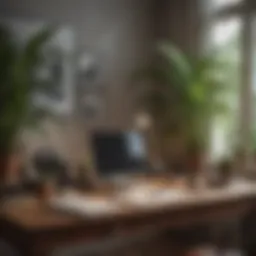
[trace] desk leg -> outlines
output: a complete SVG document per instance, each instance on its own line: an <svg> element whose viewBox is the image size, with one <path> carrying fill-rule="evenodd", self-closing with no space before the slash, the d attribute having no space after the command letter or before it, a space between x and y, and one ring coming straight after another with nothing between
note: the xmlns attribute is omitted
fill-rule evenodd
<svg viewBox="0 0 256 256"><path fill-rule="evenodd" d="M32 240L30 244L23 245L21 249L20 250L20 255L23 256L50 256L51 254L45 249L39 246L36 246L33 242Z"/></svg>
<svg viewBox="0 0 256 256"><path fill-rule="evenodd" d="M20 256L49 256L51 255L45 252L38 251L29 249L24 249L21 253L20 251Z"/></svg>
<svg viewBox="0 0 256 256"><path fill-rule="evenodd" d="M239 220L229 220L231 221L227 221L220 223L216 223L212 231L213 241L214 243L217 247L220 252L224 250L224 251L228 249L241 249L242 243L241 231L240 222Z"/></svg>

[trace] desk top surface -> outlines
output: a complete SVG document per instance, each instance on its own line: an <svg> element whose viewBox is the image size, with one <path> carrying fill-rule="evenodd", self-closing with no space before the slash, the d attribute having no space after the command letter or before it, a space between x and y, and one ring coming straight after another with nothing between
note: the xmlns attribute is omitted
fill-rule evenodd
<svg viewBox="0 0 256 256"><path fill-rule="evenodd" d="M122 202L122 206L117 213L110 216L101 216L96 218L92 216L82 216L69 214L52 208L48 205L32 196L22 196L12 199L6 200L2 207L1 212L2 218L16 224L21 227L28 229L44 229L55 227L55 228L64 227L69 227L83 224L84 225L98 224L102 221L111 220L128 216L136 216L142 213L147 214L165 209L168 209L168 211L180 209L190 209L196 206L214 205L216 204L228 202L236 200L242 200L256 196L256 185L250 184L247 185L243 184L242 186L234 185L235 186L219 189L203 189L192 191L186 191L184 195L177 200L170 201L160 205L155 205L149 200L147 205L140 206L138 205L125 202ZM102 197L102 195L89 193L90 196L98 197Z"/></svg>

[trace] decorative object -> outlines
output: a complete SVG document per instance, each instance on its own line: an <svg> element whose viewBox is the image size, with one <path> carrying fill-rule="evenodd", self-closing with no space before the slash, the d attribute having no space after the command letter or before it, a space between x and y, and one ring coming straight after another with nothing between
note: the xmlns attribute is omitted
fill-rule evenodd
<svg viewBox="0 0 256 256"><path fill-rule="evenodd" d="M78 59L78 77L81 81L77 89L77 105L78 111L82 116L86 116L88 118L94 118L102 109L102 86L97 80L100 67L97 58L92 54L84 52L80 55Z"/></svg>
<svg viewBox="0 0 256 256"><path fill-rule="evenodd" d="M177 148L183 145L183 150L187 154L189 171L192 172L191 178L201 169L202 158L207 149L209 128L212 117L216 114L225 114L229 108L222 102L221 97L228 89L225 82L225 78L219 76L217 71L225 69L226 65L217 60L214 55L210 54L206 56L191 58L169 43L164 43L159 45L158 52L161 58L154 62L148 67L137 72L135 78L143 82L142 99L143 108L146 108L154 120L156 135L159 139L159 143L166 153L161 154L166 156L164 160L168 163L170 156L170 146ZM177 143L173 143L174 138L181 138Z"/></svg>
<svg viewBox="0 0 256 256"><path fill-rule="evenodd" d="M34 82L36 69L43 61L43 55L42 51L43 47L48 41L52 35L52 31L48 28L40 29L21 45L16 42L8 28L3 23L0 27L0 65L1 67L0 82L1 89L0 98L0 165L1 173L0 182L5 182L6 176L6 171L9 166L9 159L12 159L12 154L13 146L16 141L18 135L25 125L35 125L45 113L42 109L34 107L32 99L34 91L40 87Z"/></svg>
<svg viewBox="0 0 256 256"><path fill-rule="evenodd" d="M95 81L97 77L97 75L99 71L99 66L97 62L95 57L91 54L87 53L83 53L79 56L78 63L78 73L81 78L87 82L85 83L89 83L89 84Z"/></svg>
<svg viewBox="0 0 256 256"><path fill-rule="evenodd" d="M221 161L218 166L218 176L219 184L220 186L224 186L228 184L228 183L231 179L233 175L233 166L232 161L228 159L225 159Z"/></svg>

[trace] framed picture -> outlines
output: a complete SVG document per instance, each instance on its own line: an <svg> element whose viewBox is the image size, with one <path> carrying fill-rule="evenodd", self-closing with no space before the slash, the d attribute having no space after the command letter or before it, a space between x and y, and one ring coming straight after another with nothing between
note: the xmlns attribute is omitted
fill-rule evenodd
<svg viewBox="0 0 256 256"><path fill-rule="evenodd" d="M36 83L40 83L43 85L40 90L35 92L33 99L35 106L39 107L58 115L68 115L72 113L74 109L74 100L75 92L74 94L76 72L75 53L75 35L74 30L70 27L66 27L58 26L51 40L47 44L44 49L45 61L39 68L36 74ZM10 27L17 41L21 43L25 42L28 38L41 29L50 25L50 24L43 22L38 22L8 19L3 21Z"/></svg>

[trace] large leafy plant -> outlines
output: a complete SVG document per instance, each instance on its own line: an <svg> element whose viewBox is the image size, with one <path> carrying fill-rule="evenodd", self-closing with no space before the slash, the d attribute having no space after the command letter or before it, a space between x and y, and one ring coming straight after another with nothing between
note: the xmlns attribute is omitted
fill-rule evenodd
<svg viewBox="0 0 256 256"><path fill-rule="evenodd" d="M188 146L203 148L205 145L209 126L213 116L227 113L229 107L224 103L223 98L228 90L228 85L226 77L222 75L226 67L225 63L219 61L214 54L193 58L185 54L170 43L164 43L159 45L158 50L158 60L147 67L136 73L137 78L145 80L142 84L146 87L143 89L141 103L152 116L155 121L158 132L165 138L174 137L178 134L182 134Z"/></svg>
<svg viewBox="0 0 256 256"><path fill-rule="evenodd" d="M25 125L35 123L40 115L39 114L39 110L34 107L32 97L39 85L36 81L36 75L37 68L41 65L44 60L43 48L50 38L52 34L52 30L48 28L42 29L29 38L25 44L21 44L16 41L7 27L3 25L0 25L0 105L0 154L8 154L18 133Z"/></svg>

